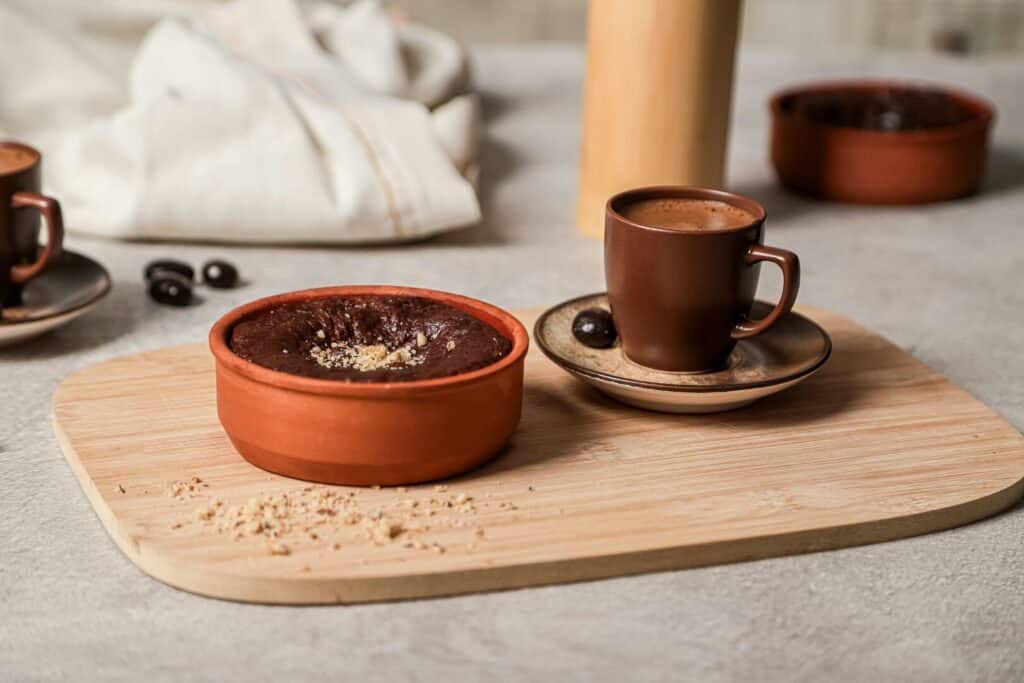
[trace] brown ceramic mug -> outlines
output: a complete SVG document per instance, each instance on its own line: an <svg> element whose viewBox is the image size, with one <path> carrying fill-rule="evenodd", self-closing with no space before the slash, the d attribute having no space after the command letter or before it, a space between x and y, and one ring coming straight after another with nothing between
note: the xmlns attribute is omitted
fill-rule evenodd
<svg viewBox="0 0 1024 683"><path fill-rule="evenodd" d="M725 366L736 341L765 332L792 308L798 292L800 272L798 257L790 251L762 245L766 210L754 200L723 191L683 186L637 188L613 196L606 204L605 235L605 265L609 303L625 355L636 363L661 370L687 372L711 371ZM748 319L758 282L761 261L774 263L782 269L783 289L779 302L768 315L758 321ZM670 212L674 205L695 215L696 224L666 222L658 226L636 218L644 207L657 205ZM729 215L716 228L714 219L703 224L699 219L703 207Z"/></svg>
<svg viewBox="0 0 1024 683"><path fill-rule="evenodd" d="M63 225L60 205L56 200L40 193L40 176L41 154L33 148L17 142L1 141L0 146L0 302L4 305L17 305L20 301L22 286L40 273L60 255L63 237ZM40 214L45 221L47 233L47 243L39 249Z"/></svg>

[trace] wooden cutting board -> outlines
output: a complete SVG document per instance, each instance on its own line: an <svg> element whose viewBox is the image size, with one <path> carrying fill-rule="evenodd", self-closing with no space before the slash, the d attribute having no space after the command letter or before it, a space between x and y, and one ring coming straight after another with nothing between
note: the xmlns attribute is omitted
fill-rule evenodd
<svg viewBox="0 0 1024 683"><path fill-rule="evenodd" d="M423 597L564 582L744 560L864 544L915 535L967 523L1009 507L1024 494L1024 438L995 413L894 345L838 315L805 309L833 335L834 353L826 368L805 383L741 411L707 416L650 414L620 405L571 379L534 349L529 353L523 420L510 448L492 464L440 486L380 490L314 486L258 470L237 456L219 426L215 411L213 364L205 345L171 348L107 361L66 378L54 396L54 424L67 459L108 532L128 557L148 574L177 588L228 599L278 603L339 603ZM537 311L520 315L529 327Z"/></svg>

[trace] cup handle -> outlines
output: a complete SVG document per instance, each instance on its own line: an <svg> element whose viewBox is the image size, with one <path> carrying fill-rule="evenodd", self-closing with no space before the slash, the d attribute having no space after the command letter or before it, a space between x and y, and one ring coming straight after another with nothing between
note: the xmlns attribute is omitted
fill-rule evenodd
<svg viewBox="0 0 1024 683"><path fill-rule="evenodd" d="M34 208L40 212L46 225L47 241L35 262L28 264L17 264L12 267L10 278L13 283L18 284L24 283L41 273L49 264L60 256L62 252L63 228L62 212L59 204L55 199L33 192L22 191L12 194L11 208Z"/></svg>
<svg viewBox="0 0 1024 683"><path fill-rule="evenodd" d="M783 280L782 291L779 301L768 315L758 321L745 320L735 325L731 333L732 339L745 339L765 332L792 309L798 292L800 279L800 264L796 254L787 250L758 244L754 244L749 247L745 255L745 264L750 266L763 261L771 262L779 266L782 272Z"/></svg>

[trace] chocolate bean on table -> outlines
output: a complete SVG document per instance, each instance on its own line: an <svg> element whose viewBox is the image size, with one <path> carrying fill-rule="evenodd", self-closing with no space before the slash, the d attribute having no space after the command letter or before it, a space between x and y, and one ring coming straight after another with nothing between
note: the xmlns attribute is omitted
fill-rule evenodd
<svg viewBox="0 0 1024 683"><path fill-rule="evenodd" d="M158 259L146 264L144 271L144 278L148 281L152 279L154 275L160 272L170 272L175 273L190 281L194 280L195 273L193 267L187 263L173 259Z"/></svg>
<svg viewBox="0 0 1024 683"><path fill-rule="evenodd" d="M239 276L237 268L228 262L223 260L211 260L203 265L202 270L202 278L204 283L211 287L224 289L234 287L238 284Z"/></svg>
<svg viewBox="0 0 1024 683"><path fill-rule="evenodd" d="M177 273L169 271L157 271L150 280L148 291L150 297L157 302L162 304L183 307L189 305L192 300L192 282Z"/></svg>
<svg viewBox="0 0 1024 683"><path fill-rule="evenodd" d="M593 348L610 348L615 342L617 333L610 311L598 308L584 309L574 317L572 328L573 334L578 341L586 346Z"/></svg>

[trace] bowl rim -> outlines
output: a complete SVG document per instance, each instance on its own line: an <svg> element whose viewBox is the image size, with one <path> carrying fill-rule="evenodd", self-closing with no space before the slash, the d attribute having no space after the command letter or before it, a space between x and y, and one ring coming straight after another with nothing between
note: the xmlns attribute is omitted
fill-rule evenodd
<svg viewBox="0 0 1024 683"><path fill-rule="evenodd" d="M403 397L413 394L453 388L482 381L521 361L528 350L529 336L523 324L508 311L480 300L449 292L425 288L385 285L339 285L298 290L260 298L232 309L218 319L211 328L208 339L210 348L218 364L252 381L288 390L323 395L376 398ZM443 377L403 382L372 382L362 383L306 377L270 369L239 357L229 348L227 340L231 330L242 319L277 305L345 295L417 296L453 306L497 328L500 333L511 338L513 346L508 355L494 363L472 371Z"/></svg>
<svg viewBox="0 0 1024 683"><path fill-rule="evenodd" d="M769 101L769 108L774 120L806 128L835 134L839 133L858 137L863 141L893 142L898 141L932 142L949 139L987 130L996 117L995 107L990 101L968 92L926 80L898 79L837 79L807 82L786 87L773 93ZM920 130L900 131L876 131L822 123L805 118L783 108L783 102L794 96L811 93L845 91L875 91L882 90L908 90L940 92L951 98L970 112L972 116L966 120L955 124Z"/></svg>

